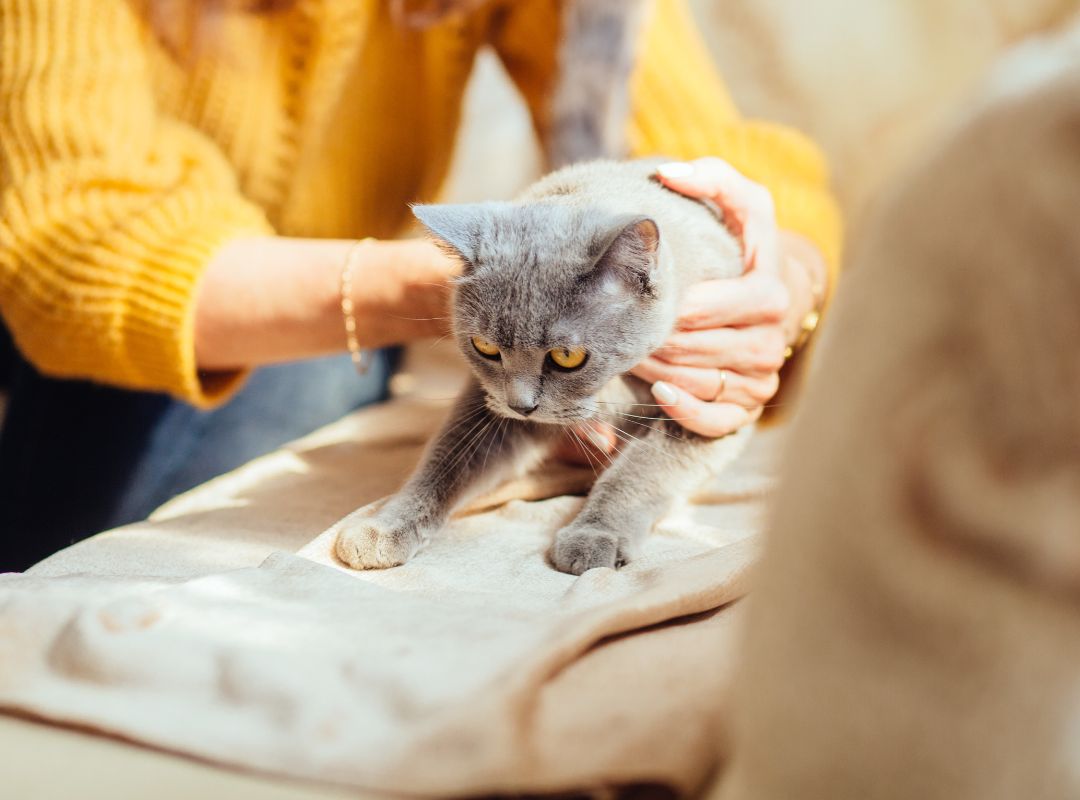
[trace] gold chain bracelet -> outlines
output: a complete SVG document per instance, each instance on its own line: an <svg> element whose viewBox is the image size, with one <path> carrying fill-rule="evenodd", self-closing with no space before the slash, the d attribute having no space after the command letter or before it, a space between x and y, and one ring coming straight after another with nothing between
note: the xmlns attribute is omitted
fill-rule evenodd
<svg viewBox="0 0 1080 800"><path fill-rule="evenodd" d="M355 255L365 246L375 240L369 237L354 243L348 251L343 263L340 276L340 305L345 329L347 349L358 374L364 375L370 366L366 351L361 349L357 335L357 327L354 302L352 298L352 276Z"/></svg>

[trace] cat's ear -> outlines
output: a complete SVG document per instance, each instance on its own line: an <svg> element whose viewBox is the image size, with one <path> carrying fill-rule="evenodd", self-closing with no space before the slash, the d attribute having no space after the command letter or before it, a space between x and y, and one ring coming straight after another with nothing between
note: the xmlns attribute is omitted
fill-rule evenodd
<svg viewBox="0 0 1080 800"><path fill-rule="evenodd" d="M606 238L601 240L602 250L593 270L593 276L609 291L618 288L620 284L643 295L653 294L654 288L654 274L657 267L660 238L659 228L654 220L645 216L620 217L608 230Z"/></svg>
<svg viewBox="0 0 1080 800"><path fill-rule="evenodd" d="M412 213L434 236L436 240L449 254L461 258L467 270L475 266L478 249L484 232L490 221L496 204L490 203L476 203L474 204L416 204L411 207Z"/></svg>

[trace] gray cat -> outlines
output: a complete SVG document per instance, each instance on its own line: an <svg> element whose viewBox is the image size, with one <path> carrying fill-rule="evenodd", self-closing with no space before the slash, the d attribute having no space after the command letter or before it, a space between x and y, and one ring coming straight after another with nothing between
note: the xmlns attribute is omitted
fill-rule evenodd
<svg viewBox="0 0 1080 800"><path fill-rule="evenodd" d="M663 343L674 326L677 308L691 284L707 278L734 277L743 271L739 245L710 208L662 187L654 178L655 162L598 161L565 168L541 180L514 202L416 206L413 213L465 266L454 296L454 333L473 375L445 425L402 490L370 516L348 518L341 523L335 549L342 561L356 568L388 567L404 563L438 531L461 498L489 487L511 468L533 464L568 427L597 418L617 426L620 451L596 482L577 518L557 533L551 557L556 569L577 575L593 567L618 567L633 558L642 540L673 500L688 493L713 470L729 462L741 448L748 430L715 441L699 437L661 415L646 383L626 373Z"/></svg>

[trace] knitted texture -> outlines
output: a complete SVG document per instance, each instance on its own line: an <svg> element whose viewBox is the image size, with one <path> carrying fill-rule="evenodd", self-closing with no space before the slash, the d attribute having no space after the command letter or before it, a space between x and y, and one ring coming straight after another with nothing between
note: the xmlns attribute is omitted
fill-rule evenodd
<svg viewBox="0 0 1080 800"><path fill-rule="evenodd" d="M409 201L433 199L447 171L466 83L478 48L493 44L544 131L544 109L555 71L559 0L494 0L477 12L420 32L394 25L382 0L303 0L285 12L265 15L223 14L191 54L175 54L155 39L136 5L126 0L0 0L0 312L25 356L45 373L169 393L205 407L223 399L236 382L236 375L199 375L194 358L193 315L199 276L218 248L238 236L269 234L316 237L392 237L403 230ZM840 241L839 216L828 192L824 161L815 147L794 131L741 119L695 34L682 0L656 0L632 85L631 145L635 155L720 156L773 191L781 224L814 240L835 269Z"/></svg>

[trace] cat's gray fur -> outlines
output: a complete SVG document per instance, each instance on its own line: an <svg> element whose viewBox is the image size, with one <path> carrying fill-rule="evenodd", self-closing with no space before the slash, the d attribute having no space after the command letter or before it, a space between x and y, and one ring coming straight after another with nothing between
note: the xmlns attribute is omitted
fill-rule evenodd
<svg viewBox="0 0 1080 800"><path fill-rule="evenodd" d="M743 266L738 244L708 207L663 188L654 178L655 163L599 161L570 167L542 179L514 202L414 207L414 212L436 237L462 259L466 270L455 291L454 333L474 376L414 474L400 492L369 517L344 521L335 550L346 563L357 568L388 567L403 563L443 526L453 508L466 495L488 487L511 467L533 463L568 425L594 418L610 421L621 431L620 453L599 477L578 517L557 534L551 558L557 570L578 574L597 566L615 567L633 558L641 541L671 501L692 491L709 473L737 455L748 430L715 441L699 437L659 414L646 384L626 372L660 346L673 328L677 309L689 286L705 278L738 276ZM584 345L590 355L580 370L557 371L545 355L553 347ZM483 358L470 343L473 335L483 335L501 348L501 361Z"/></svg>
<svg viewBox="0 0 1080 800"><path fill-rule="evenodd" d="M558 75L550 97L550 127L544 140L548 168L554 169L576 163L603 158L625 158L628 152L625 133L630 107L629 89L636 51L647 3L643 0L564 0L562 11L562 33L558 54Z"/></svg>
<svg viewBox="0 0 1080 800"><path fill-rule="evenodd" d="M643 22L650 4L647 0L558 0L557 9L560 19L560 36L556 55L557 67L547 98L543 143L546 164L549 170L597 158L624 158L628 151L625 139L626 121L630 108L629 86ZM393 0L390 6L391 16L403 26L423 28L439 22L454 12L464 15L477 11L491 0ZM499 24L500 14L495 14L495 25Z"/></svg>

